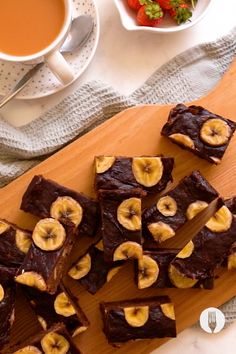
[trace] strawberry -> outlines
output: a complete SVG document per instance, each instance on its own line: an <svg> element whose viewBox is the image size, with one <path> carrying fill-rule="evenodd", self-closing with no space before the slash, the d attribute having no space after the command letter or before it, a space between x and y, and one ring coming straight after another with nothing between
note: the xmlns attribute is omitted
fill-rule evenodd
<svg viewBox="0 0 236 354"><path fill-rule="evenodd" d="M184 23L190 19L192 15L192 13L190 10L188 5L184 3L182 3L177 7L170 10L169 9L170 16L174 18L178 25Z"/></svg>
<svg viewBox="0 0 236 354"><path fill-rule="evenodd" d="M161 22L163 18L164 14L159 4L155 3L149 3L149 4L142 6L139 10L137 14L137 21L139 25L144 26L157 27Z"/></svg>
<svg viewBox="0 0 236 354"><path fill-rule="evenodd" d="M127 0L128 6L132 9L137 11L144 5L148 4L152 2L152 0Z"/></svg>
<svg viewBox="0 0 236 354"><path fill-rule="evenodd" d="M183 3L183 0L156 0L156 2L160 5L162 9L167 10L169 10L177 7L180 6L181 3Z"/></svg>

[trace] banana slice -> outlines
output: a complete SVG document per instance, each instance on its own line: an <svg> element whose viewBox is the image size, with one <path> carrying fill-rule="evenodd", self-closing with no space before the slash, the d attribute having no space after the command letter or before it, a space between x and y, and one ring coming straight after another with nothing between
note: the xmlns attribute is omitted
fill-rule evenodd
<svg viewBox="0 0 236 354"><path fill-rule="evenodd" d="M52 251L60 249L63 245L65 241L66 237L66 232L64 228L59 221L56 220L52 218L46 218L41 220L40 220L36 225L33 231L32 238L36 246L45 251Z"/></svg>
<svg viewBox="0 0 236 354"><path fill-rule="evenodd" d="M138 288L141 289L147 288L154 284L158 278L159 272L159 267L157 263L150 257L146 255L144 255L138 262L138 267L139 271L138 276Z"/></svg>
<svg viewBox="0 0 236 354"><path fill-rule="evenodd" d="M200 132L200 136L203 141L208 144L212 146L220 146L225 144L228 142L231 132L231 130L229 126L226 122L221 119L216 118L214 119L209 119L203 124L201 129Z"/></svg>
<svg viewBox="0 0 236 354"><path fill-rule="evenodd" d="M45 281L41 275L33 271L28 271L30 272L25 272L15 277L15 281L21 284L36 288L42 291L46 291L47 287Z"/></svg>
<svg viewBox="0 0 236 354"><path fill-rule="evenodd" d="M115 251L113 255L113 260L116 261L121 260L125 260L130 258L134 258L138 259L142 257L142 246L139 244L135 242L129 241L127 241L118 246Z"/></svg>
<svg viewBox="0 0 236 354"><path fill-rule="evenodd" d="M163 215L167 217L176 215L177 209L177 204L175 200L171 197L169 196L165 196L161 198L160 198L156 206L158 211Z"/></svg>
<svg viewBox="0 0 236 354"><path fill-rule="evenodd" d="M114 163L116 159L115 157L101 156L97 156L99 157L95 157L95 163L96 173L100 174L105 172L109 170Z"/></svg>
<svg viewBox="0 0 236 354"><path fill-rule="evenodd" d="M168 303L164 304L161 304L160 306L162 311L165 316L173 320L175 320L175 316L174 307L172 303Z"/></svg>
<svg viewBox="0 0 236 354"><path fill-rule="evenodd" d="M136 307L124 308L124 310L125 318L128 324L133 327L140 327L144 325L148 320L149 316L149 307L147 306L142 306L140 307Z"/></svg>
<svg viewBox="0 0 236 354"><path fill-rule="evenodd" d="M190 257L194 250L194 243L191 241L189 241L185 246L176 256L177 258L181 258L182 259Z"/></svg>
<svg viewBox="0 0 236 354"><path fill-rule="evenodd" d="M123 266L117 266L119 267L115 267L110 270L107 275L107 282L109 282L119 271L122 267Z"/></svg>
<svg viewBox="0 0 236 354"><path fill-rule="evenodd" d="M197 201L190 204L187 209L186 214L188 220L191 220L198 214L208 207L208 203L207 203L204 201L197 200Z"/></svg>
<svg viewBox="0 0 236 354"><path fill-rule="evenodd" d="M45 335L41 341L41 345L43 350L45 354L67 354L68 351L70 347L70 345L66 338L63 336L59 334L54 332L55 333L49 333Z"/></svg>
<svg viewBox="0 0 236 354"><path fill-rule="evenodd" d="M52 204L50 210L50 216L55 219L59 220L64 218L69 220L77 227L78 227L82 220L83 214L83 209L79 203L79 202L68 196L64 196L62 197L58 197Z"/></svg>
<svg viewBox="0 0 236 354"><path fill-rule="evenodd" d="M63 292L58 295L57 296L54 302L54 308L56 313L65 317L69 317L76 314L76 311L74 307L71 303L67 295Z"/></svg>
<svg viewBox="0 0 236 354"><path fill-rule="evenodd" d="M160 157L135 157L132 161L132 170L135 178L138 183L146 187L151 187L156 185L161 180L163 173L163 166L162 161Z"/></svg>
<svg viewBox="0 0 236 354"><path fill-rule="evenodd" d="M88 329L89 328L85 326L81 326L79 327L73 332L72 337L74 337L81 333L82 333Z"/></svg>
<svg viewBox="0 0 236 354"><path fill-rule="evenodd" d="M0 221L0 235L6 232L10 227L10 225L5 222L1 220Z"/></svg>
<svg viewBox="0 0 236 354"><path fill-rule="evenodd" d="M169 278L174 286L178 288L182 288L183 289L188 288L192 288L198 281L199 280L189 278L183 275L177 270L175 266L171 264L169 268Z"/></svg>
<svg viewBox="0 0 236 354"><path fill-rule="evenodd" d="M165 223L160 221L160 222L153 223L148 225L148 229L152 235L155 241L156 241L159 243L163 242L166 240L175 236L175 232L169 225Z"/></svg>
<svg viewBox="0 0 236 354"><path fill-rule="evenodd" d="M104 249L103 244L103 240L101 239L95 246L98 250L103 251Z"/></svg>
<svg viewBox="0 0 236 354"><path fill-rule="evenodd" d="M233 216L229 209L225 206L222 206L210 219L206 224L206 227L213 232L217 232L218 233L227 231L231 226L233 218Z"/></svg>
<svg viewBox="0 0 236 354"><path fill-rule="evenodd" d="M194 149L195 147L193 140L188 136L180 133L176 133L169 136L169 138L170 138L176 142L182 144L182 145L191 149Z"/></svg>
<svg viewBox="0 0 236 354"><path fill-rule="evenodd" d="M15 239L16 245L18 249L22 252L26 254L29 250L29 247L30 249L32 243L32 239L30 234L20 230L16 230Z"/></svg>
<svg viewBox="0 0 236 354"><path fill-rule="evenodd" d="M230 255L228 257L228 270L236 269L236 253L234 253Z"/></svg>
<svg viewBox="0 0 236 354"><path fill-rule="evenodd" d="M42 351L37 348L38 347L32 346L28 346L26 347L21 349L13 353L14 354L42 354Z"/></svg>
<svg viewBox="0 0 236 354"><path fill-rule="evenodd" d="M0 284L0 303L4 298L5 294L3 286Z"/></svg>
<svg viewBox="0 0 236 354"><path fill-rule="evenodd" d="M138 198L130 198L125 200L119 205L119 206L117 210L117 218L119 222L122 226L128 230L132 231L136 231L141 229L141 200Z"/></svg>
<svg viewBox="0 0 236 354"><path fill-rule="evenodd" d="M37 318L40 324L43 329L43 330L47 330L47 323L43 317L38 315Z"/></svg>
<svg viewBox="0 0 236 354"><path fill-rule="evenodd" d="M91 258L89 254L87 254L81 258L73 267L69 270L68 275L73 278L73 279L78 280L82 278L88 274L91 269Z"/></svg>

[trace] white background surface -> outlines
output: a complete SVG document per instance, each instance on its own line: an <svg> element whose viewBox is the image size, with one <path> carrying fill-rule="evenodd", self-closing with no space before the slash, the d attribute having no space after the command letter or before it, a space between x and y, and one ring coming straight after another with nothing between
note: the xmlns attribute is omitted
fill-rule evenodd
<svg viewBox="0 0 236 354"><path fill-rule="evenodd" d="M72 86L63 92L47 98L33 101L14 101L3 109L2 116L14 125L22 125L34 119L50 107L72 92L83 83L94 79L104 81L112 85L122 93L128 94L139 86L159 67L175 55L196 44L215 39L225 34L236 25L236 0L214 0L214 5L210 12L201 22L194 27L186 31L173 34L163 35L135 32L127 32L122 26L116 9L112 0L95 0L98 6L101 20L101 35L98 50L92 63L84 75ZM236 354L236 323L220 333L212 335L205 333L200 329L192 328L186 330L175 339L170 341L154 353L162 354Z"/></svg>

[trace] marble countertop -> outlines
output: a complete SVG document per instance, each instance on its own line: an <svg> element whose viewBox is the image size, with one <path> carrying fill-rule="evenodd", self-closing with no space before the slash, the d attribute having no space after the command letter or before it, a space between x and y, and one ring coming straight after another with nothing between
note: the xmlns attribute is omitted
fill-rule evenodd
<svg viewBox="0 0 236 354"><path fill-rule="evenodd" d="M98 6L101 22L101 36L97 51L92 63L80 79L70 87L62 92L46 98L29 101L14 100L3 109L1 113L4 118L15 126L21 126L33 120L68 95L85 82L96 79L104 81L110 84L122 93L129 94L139 86L160 66L174 56L190 47L202 42L213 40L225 34L236 25L235 15L236 11L236 0L214 0L214 5L209 13L200 23L186 31L169 35L135 32L127 32L122 26L116 9L112 0L95 0ZM223 354L235 354L236 342L236 322L220 333L212 335L205 333L199 328L191 328L186 330L174 339L152 353L155 354ZM228 10L223 8L227 2Z"/></svg>

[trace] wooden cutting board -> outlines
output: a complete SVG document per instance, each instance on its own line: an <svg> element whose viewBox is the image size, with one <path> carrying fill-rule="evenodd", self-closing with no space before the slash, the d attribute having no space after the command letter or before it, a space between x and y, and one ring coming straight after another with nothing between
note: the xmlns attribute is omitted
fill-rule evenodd
<svg viewBox="0 0 236 354"><path fill-rule="evenodd" d="M32 228L37 219L20 211L19 209L21 198L32 177L36 174L41 174L58 182L79 191L94 195L93 186L94 175L93 168L94 155L102 154L109 155L151 155L162 154L175 157L174 179L175 183L194 169L199 169L203 174L223 196L229 196L236 193L236 135L232 140L228 150L220 166L214 166L183 150L166 139L160 136L161 128L166 121L171 106L149 105L151 106L140 106L124 111L63 149L4 188L0 192L0 216L18 224L22 227ZM127 354L148 354L167 340L147 340L129 343L118 349L108 345L102 331L102 323L99 311L99 302L125 299L129 298L168 294L175 303L178 333L190 326L197 321L202 310L210 306L219 306L231 298L236 294L236 272L222 270L220 276L216 281L215 288L211 291L196 289L179 290L177 289L137 290L134 284L133 267L130 261L110 283L105 285L94 297L88 293L73 280L65 280L80 299L80 304L91 322L89 330L77 337L75 341L85 354L108 354L112 353ZM207 96L195 102L218 114L222 115L236 121L236 62L235 60L230 69L217 87ZM23 299L19 299L17 306L16 321L12 333L12 342L25 338L39 330L37 322ZM184 227L177 237L169 241L163 246L182 246L200 227L207 216L203 216ZM71 257L70 263L77 258L93 240L83 237L78 243Z"/></svg>

